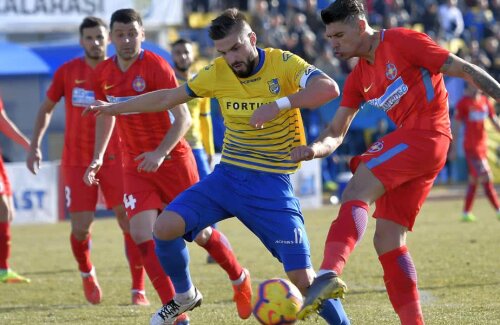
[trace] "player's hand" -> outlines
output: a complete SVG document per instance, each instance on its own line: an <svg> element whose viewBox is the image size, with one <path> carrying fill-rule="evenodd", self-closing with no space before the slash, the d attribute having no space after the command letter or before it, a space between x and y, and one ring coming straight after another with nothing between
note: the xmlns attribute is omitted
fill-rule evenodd
<svg viewBox="0 0 500 325"><path fill-rule="evenodd" d="M114 108L115 104L99 100L96 100L96 101L84 109L82 113L82 116L93 113L95 116L102 115L117 115L118 113Z"/></svg>
<svg viewBox="0 0 500 325"><path fill-rule="evenodd" d="M302 145L304 146L295 147L291 152L291 157L292 161L298 162L302 161L311 160L315 158L315 152L311 147Z"/></svg>
<svg viewBox="0 0 500 325"><path fill-rule="evenodd" d="M250 125L255 128L260 129L258 128L263 128L263 124L272 120L278 116L280 111L275 101L271 103L267 104L261 106L255 110L250 120Z"/></svg>
<svg viewBox="0 0 500 325"><path fill-rule="evenodd" d="M42 154L39 148L31 148L28 152L26 163L27 167L30 171L32 173L35 175L39 172L40 165L42 158Z"/></svg>
<svg viewBox="0 0 500 325"><path fill-rule="evenodd" d="M150 152L146 152L141 154L134 159L136 161L141 161L136 169L140 172L156 172L161 165L165 159L169 159L170 157L169 155L165 156L165 155L156 151L152 151Z"/></svg>
<svg viewBox="0 0 500 325"><path fill-rule="evenodd" d="M99 184L99 180L96 176L103 163L102 160L98 159L94 159L90 164L85 173L83 177L83 180L86 185L90 186L97 185Z"/></svg>

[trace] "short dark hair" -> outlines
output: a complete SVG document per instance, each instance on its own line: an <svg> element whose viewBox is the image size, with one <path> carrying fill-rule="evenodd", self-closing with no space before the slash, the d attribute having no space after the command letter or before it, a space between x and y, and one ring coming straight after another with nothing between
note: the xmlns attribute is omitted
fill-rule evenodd
<svg viewBox="0 0 500 325"><path fill-rule="evenodd" d="M239 12L238 8L229 8L216 18L212 22L209 28L209 35L212 40L219 40L227 36L237 28L242 29L247 22L246 18L243 13Z"/></svg>
<svg viewBox="0 0 500 325"><path fill-rule="evenodd" d="M326 8L321 11L321 16L322 20L325 25L336 22L340 21L344 22L355 17L360 18L365 18L365 12L363 4L360 0L337 0L332 3Z"/></svg>
<svg viewBox="0 0 500 325"><path fill-rule="evenodd" d="M87 28L91 28L101 26L105 28L107 28L107 26L102 19L92 16L87 16L89 17L85 17L79 27L79 32L81 37L83 34L83 30Z"/></svg>
<svg viewBox="0 0 500 325"><path fill-rule="evenodd" d="M192 44L192 42L186 39L182 38L181 38L177 40L171 44L171 48L172 48L178 45Z"/></svg>
<svg viewBox="0 0 500 325"><path fill-rule="evenodd" d="M117 22L125 24L131 23L137 21L140 26L144 26L143 25L142 19L139 13L135 10L131 8L127 8L125 9L120 9L114 12L111 17L110 25L110 29L112 29L114 23Z"/></svg>

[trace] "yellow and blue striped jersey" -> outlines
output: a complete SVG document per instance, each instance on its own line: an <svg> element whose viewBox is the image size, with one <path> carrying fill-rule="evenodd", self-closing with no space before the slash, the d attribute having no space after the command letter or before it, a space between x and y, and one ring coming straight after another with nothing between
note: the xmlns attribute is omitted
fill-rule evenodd
<svg viewBox="0 0 500 325"><path fill-rule="evenodd" d="M294 54L277 49L259 49L259 63L250 77L246 78L238 78L222 57L215 59L213 63L200 70L198 74L188 81L186 89L191 97L216 97L219 103L224 120L225 131L221 162L255 170L283 174L289 174L294 172L301 166L290 159L290 153L292 149L305 143L304 130L299 108L284 110L273 120L265 124L263 129L256 129L248 124L254 110L260 106L296 92L305 87L309 77L321 72Z"/></svg>
<svg viewBox="0 0 500 325"><path fill-rule="evenodd" d="M195 98L187 103L192 119L192 125L185 135L185 138L193 149L200 149L204 148L208 155L212 155L215 153L212 127L212 123L210 102L210 98ZM182 77L176 76L178 82L182 84L186 82Z"/></svg>

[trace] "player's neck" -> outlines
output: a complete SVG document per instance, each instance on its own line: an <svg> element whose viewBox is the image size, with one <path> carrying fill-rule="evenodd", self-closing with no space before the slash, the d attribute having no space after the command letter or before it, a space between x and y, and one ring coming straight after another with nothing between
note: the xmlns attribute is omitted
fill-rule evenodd
<svg viewBox="0 0 500 325"><path fill-rule="evenodd" d="M95 68L98 64L106 59L106 57L101 58L97 59L91 58L87 56L85 56L85 61L90 67Z"/></svg>
<svg viewBox="0 0 500 325"><path fill-rule="evenodd" d="M130 66L139 58L140 53L138 54L132 58L128 59L129 60L124 59L117 55L117 62L118 66L122 72L123 72L127 71Z"/></svg>
<svg viewBox="0 0 500 325"><path fill-rule="evenodd" d="M372 65L375 61L375 53L378 46L380 42L380 32L378 31L372 30L370 31L372 32L367 35L367 41L365 47L362 52L363 53L360 57L365 59L366 60Z"/></svg>

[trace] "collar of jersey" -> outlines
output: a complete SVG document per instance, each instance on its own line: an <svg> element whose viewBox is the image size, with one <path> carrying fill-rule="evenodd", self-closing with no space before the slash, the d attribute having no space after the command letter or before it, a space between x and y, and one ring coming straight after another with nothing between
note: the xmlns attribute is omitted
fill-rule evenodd
<svg viewBox="0 0 500 325"><path fill-rule="evenodd" d="M257 48L258 53L259 57L259 62L257 66L253 69L252 74L248 77L250 77L258 73L262 67L264 63L265 59L265 52L263 49L259 48Z"/></svg>
<svg viewBox="0 0 500 325"><path fill-rule="evenodd" d="M138 56L138 60L142 60L144 56L145 51L143 50L145 49L141 49L139 54ZM112 59L113 59L114 62L117 63L117 54L115 54Z"/></svg>

